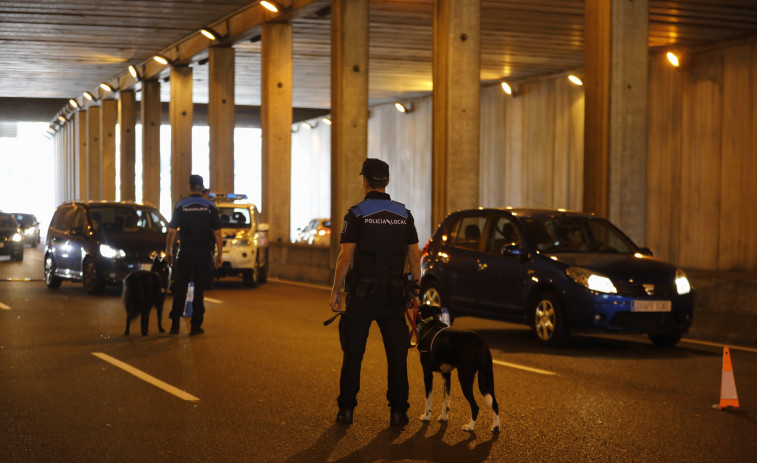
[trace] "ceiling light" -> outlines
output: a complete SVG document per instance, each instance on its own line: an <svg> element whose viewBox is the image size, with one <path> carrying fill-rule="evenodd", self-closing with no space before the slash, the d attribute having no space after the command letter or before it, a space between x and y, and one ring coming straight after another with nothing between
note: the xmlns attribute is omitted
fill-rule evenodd
<svg viewBox="0 0 757 463"><path fill-rule="evenodd" d="M68 120L62 115L59 115L57 119L63 123L64 123Z"/></svg>
<svg viewBox="0 0 757 463"><path fill-rule="evenodd" d="M327 118L322 118L322 120L325 124L330 125L332 125L332 123L331 119Z"/></svg>
<svg viewBox="0 0 757 463"><path fill-rule="evenodd" d="M153 58L155 61L161 64L166 65L168 64L168 59L160 55L155 55Z"/></svg>
<svg viewBox="0 0 757 463"><path fill-rule="evenodd" d="M74 109L77 109L79 106L77 102L73 99L71 99L70 98L69 103Z"/></svg>
<svg viewBox="0 0 757 463"><path fill-rule="evenodd" d="M407 112L407 109L402 103L398 102L394 105L399 112L403 113Z"/></svg>
<svg viewBox="0 0 757 463"><path fill-rule="evenodd" d="M577 76L572 74L568 76L568 79L574 84L580 86L584 85L583 84L582 80Z"/></svg>
<svg viewBox="0 0 757 463"><path fill-rule="evenodd" d="M132 76L135 79L139 79L139 74L136 68L132 65L131 64L128 68L129 72Z"/></svg>
<svg viewBox="0 0 757 463"><path fill-rule="evenodd" d="M200 28L200 33L206 37L210 40L217 40L217 38L215 34L210 30L205 28L201 29Z"/></svg>
<svg viewBox="0 0 757 463"><path fill-rule="evenodd" d="M313 125L308 122L303 122L302 125L308 129L313 129L314 127Z"/></svg>
<svg viewBox="0 0 757 463"><path fill-rule="evenodd" d="M504 92L509 95L512 95L513 91L510 85L506 82L502 82L501 85Z"/></svg>
<svg viewBox="0 0 757 463"><path fill-rule="evenodd" d="M92 94L88 92L84 92L83 95L86 99L90 101L94 100L94 98Z"/></svg>
<svg viewBox="0 0 757 463"><path fill-rule="evenodd" d="M680 64L678 56L675 53L671 52L667 52L666 56L668 60L673 66L678 67Z"/></svg>
<svg viewBox="0 0 757 463"><path fill-rule="evenodd" d="M275 13L279 11L278 7L274 2L270 1L262 0L259 4L268 10Z"/></svg>
<svg viewBox="0 0 757 463"><path fill-rule="evenodd" d="M113 92L113 88L109 85L106 83L101 83L100 86L100 88L108 92Z"/></svg>

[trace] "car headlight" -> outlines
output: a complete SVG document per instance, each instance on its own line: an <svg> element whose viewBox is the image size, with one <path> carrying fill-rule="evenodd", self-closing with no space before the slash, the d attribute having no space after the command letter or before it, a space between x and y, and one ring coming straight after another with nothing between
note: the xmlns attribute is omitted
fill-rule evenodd
<svg viewBox="0 0 757 463"><path fill-rule="evenodd" d="M101 244L99 248L100 253L102 257L107 258L122 258L126 255L124 251L120 249L116 249L110 246L105 244Z"/></svg>
<svg viewBox="0 0 757 463"><path fill-rule="evenodd" d="M570 267L566 269L566 274L575 282L593 291L612 294L616 294L617 291L610 279L605 276L587 269L579 267Z"/></svg>
<svg viewBox="0 0 757 463"><path fill-rule="evenodd" d="M24 238L22 234L17 232L13 234L11 238L12 241L17 242L22 241Z"/></svg>
<svg viewBox="0 0 757 463"><path fill-rule="evenodd" d="M685 274L682 270L677 270L675 277L675 282L678 294L681 295L687 294L691 292L691 287L689 282Z"/></svg>

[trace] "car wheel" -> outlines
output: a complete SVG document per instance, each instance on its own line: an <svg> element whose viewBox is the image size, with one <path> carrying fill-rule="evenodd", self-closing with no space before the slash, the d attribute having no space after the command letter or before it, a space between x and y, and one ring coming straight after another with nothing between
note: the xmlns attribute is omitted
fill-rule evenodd
<svg viewBox="0 0 757 463"><path fill-rule="evenodd" d="M247 270L244 270L242 274L242 281L244 286L249 287L255 287L255 278L254 271L251 269Z"/></svg>
<svg viewBox="0 0 757 463"><path fill-rule="evenodd" d="M648 336L655 346L662 347L672 347L676 345L680 340L682 336L681 334L666 335L656 334L648 334Z"/></svg>
<svg viewBox="0 0 757 463"><path fill-rule="evenodd" d="M266 252L266 256L263 258L265 262L262 266L256 258L256 280L257 284L263 284L267 282L267 273L268 269L267 250ZM258 256L261 254L259 252Z"/></svg>
<svg viewBox="0 0 757 463"><path fill-rule="evenodd" d="M533 331L540 343L549 346L556 346L562 344L568 336L569 332L565 317L564 312L557 296L554 292L546 292L539 295L534 301L532 305L531 322Z"/></svg>
<svg viewBox="0 0 757 463"><path fill-rule="evenodd" d="M99 294L104 290L105 284L100 271L94 261L89 259L84 262L83 277L83 285L86 292L90 294Z"/></svg>
<svg viewBox="0 0 757 463"><path fill-rule="evenodd" d="M51 289L56 289L60 287L62 282L61 278L54 275L56 267L52 256L48 255L45 259L44 266L44 277L46 286Z"/></svg>

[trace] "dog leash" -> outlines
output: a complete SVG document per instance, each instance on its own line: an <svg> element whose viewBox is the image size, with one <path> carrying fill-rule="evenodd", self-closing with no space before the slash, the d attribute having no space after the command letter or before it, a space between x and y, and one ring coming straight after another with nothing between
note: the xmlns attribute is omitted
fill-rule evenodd
<svg viewBox="0 0 757 463"><path fill-rule="evenodd" d="M330 324L334 321L341 315L345 312L344 311L340 311L335 314L335 315L331 317L327 320L323 322L323 325L326 326Z"/></svg>
<svg viewBox="0 0 757 463"><path fill-rule="evenodd" d="M410 348L417 346L419 341L419 335L417 327L418 314L419 310L417 302L414 298L413 300L412 305L412 312L409 308L404 310L406 319L410 327ZM415 342L413 344L413 337L415 338Z"/></svg>

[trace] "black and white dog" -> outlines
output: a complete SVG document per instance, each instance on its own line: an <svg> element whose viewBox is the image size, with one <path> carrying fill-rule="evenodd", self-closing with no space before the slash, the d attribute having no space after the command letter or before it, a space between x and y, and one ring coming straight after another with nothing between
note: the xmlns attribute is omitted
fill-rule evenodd
<svg viewBox="0 0 757 463"><path fill-rule="evenodd" d="M154 306L157 310L158 328L161 333L165 331L162 326L162 312L169 280L169 269L168 264L162 257L156 256L153 260L151 271L141 270L135 270L131 272L124 278L122 295L126 313L126 327L124 335L130 335L130 322L140 315L141 327L141 333L144 337L148 331L150 309Z"/></svg>
<svg viewBox="0 0 757 463"><path fill-rule="evenodd" d="M433 371L440 372L444 380L444 404L438 420L447 422L450 406L451 371L457 368L460 385L464 395L470 404L472 415L471 421L462 428L466 431L473 431L478 417L479 409L473 394L474 378L477 372L479 389L487 404L495 412L491 430L499 432L499 410L494 391L493 365L490 350L482 336L475 332L450 328L439 320L441 308L422 304L419 308L418 334L418 349L423 370L426 396L425 413L419 417L421 421L429 421L432 409Z"/></svg>

